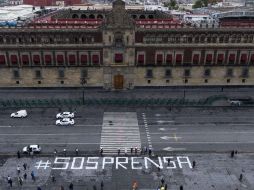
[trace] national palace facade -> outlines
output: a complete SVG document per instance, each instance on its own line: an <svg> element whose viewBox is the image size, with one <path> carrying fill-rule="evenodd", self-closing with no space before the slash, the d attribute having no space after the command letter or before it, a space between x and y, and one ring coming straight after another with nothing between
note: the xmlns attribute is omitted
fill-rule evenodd
<svg viewBox="0 0 254 190"><path fill-rule="evenodd" d="M131 89L135 87L160 86L196 86L239 85L254 85L254 35L253 24L249 21L243 27L236 24L242 21L221 22L219 26L189 26L165 13L158 11L126 10L124 1L116 0L111 10L73 10L69 9L57 11L36 19L22 27L0 28L0 87L101 87L107 89Z"/></svg>

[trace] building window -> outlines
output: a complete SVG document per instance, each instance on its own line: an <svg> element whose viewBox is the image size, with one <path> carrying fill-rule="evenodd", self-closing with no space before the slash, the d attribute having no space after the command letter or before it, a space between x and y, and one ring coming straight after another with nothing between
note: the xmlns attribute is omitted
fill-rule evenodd
<svg viewBox="0 0 254 190"><path fill-rule="evenodd" d="M144 54L138 54L137 61L139 66L140 65L144 65Z"/></svg>
<svg viewBox="0 0 254 190"><path fill-rule="evenodd" d="M36 70L35 73L35 78L42 78L41 70Z"/></svg>
<svg viewBox="0 0 254 190"><path fill-rule="evenodd" d="M99 65L99 55L97 54L93 54L92 57L92 64L95 65Z"/></svg>
<svg viewBox="0 0 254 190"><path fill-rule="evenodd" d="M190 74L190 69L185 69L184 72L184 77L190 77L191 73Z"/></svg>
<svg viewBox="0 0 254 190"><path fill-rule="evenodd" d="M0 65L5 65L6 63L5 55L0 55Z"/></svg>
<svg viewBox="0 0 254 190"><path fill-rule="evenodd" d="M87 78L88 76L88 72L85 68L84 70L81 70L81 79Z"/></svg>
<svg viewBox="0 0 254 190"><path fill-rule="evenodd" d="M157 54L156 57L156 62L159 66L160 65L163 63L163 54Z"/></svg>
<svg viewBox="0 0 254 190"><path fill-rule="evenodd" d="M247 60L247 56L248 57L246 53L242 54L241 53L240 62L242 64L246 64Z"/></svg>
<svg viewBox="0 0 254 190"><path fill-rule="evenodd" d="M116 53L115 56L115 63L122 63L123 61L123 54L121 53Z"/></svg>
<svg viewBox="0 0 254 190"><path fill-rule="evenodd" d="M204 70L204 76L206 77L210 77L211 75L211 70L207 68L207 69Z"/></svg>
<svg viewBox="0 0 254 190"><path fill-rule="evenodd" d="M86 54L82 54L80 58L80 61L81 65L88 65L88 55Z"/></svg>
<svg viewBox="0 0 254 190"><path fill-rule="evenodd" d="M241 77L242 75L242 77L247 78L249 75L249 69L247 68L243 68L242 71Z"/></svg>
<svg viewBox="0 0 254 190"><path fill-rule="evenodd" d="M74 54L70 54L69 57L69 64L71 65L75 65L76 63L76 55Z"/></svg>
<svg viewBox="0 0 254 190"><path fill-rule="evenodd" d="M166 57L166 64L168 65L172 65L172 56L173 58L172 54L167 54Z"/></svg>
<svg viewBox="0 0 254 190"><path fill-rule="evenodd" d="M17 65L18 64L18 60L17 55L12 55L10 56L11 60L11 64L13 65Z"/></svg>
<svg viewBox="0 0 254 190"><path fill-rule="evenodd" d="M64 78L65 77L65 73L63 69L59 69L61 70L58 70L58 77L60 78Z"/></svg>
<svg viewBox="0 0 254 190"><path fill-rule="evenodd" d="M63 65L64 63L64 56L62 54L58 54L60 55L57 55L56 60L57 58L57 64L59 65Z"/></svg>
<svg viewBox="0 0 254 190"><path fill-rule="evenodd" d="M235 59L236 55L234 54L229 54L228 63L230 64L234 64L235 63Z"/></svg>
<svg viewBox="0 0 254 190"><path fill-rule="evenodd" d="M169 69L168 68L165 72L165 76L166 78L170 78L171 76L171 70Z"/></svg>
<svg viewBox="0 0 254 190"><path fill-rule="evenodd" d="M217 62L218 64L222 64L224 60L224 54L220 53L221 54L218 54L217 58Z"/></svg>
<svg viewBox="0 0 254 190"><path fill-rule="evenodd" d="M146 77L149 78L153 78L153 70L151 69L147 69L146 72Z"/></svg>
<svg viewBox="0 0 254 190"><path fill-rule="evenodd" d="M20 74L19 70L13 70L13 76L16 80L16 78L20 78Z"/></svg>
<svg viewBox="0 0 254 190"><path fill-rule="evenodd" d="M22 64L22 65L27 66L25 65L29 65L29 56L27 55L23 55L21 56Z"/></svg>
<svg viewBox="0 0 254 190"><path fill-rule="evenodd" d="M226 72L226 77L233 77L233 69L232 68L228 68Z"/></svg>
<svg viewBox="0 0 254 190"><path fill-rule="evenodd" d="M40 56L38 55L33 55L33 61L34 65L40 65Z"/></svg>
<svg viewBox="0 0 254 190"><path fill-rule="evenodd" d="M206 64L211 64L212 63L212 59L213 57L211 53L210 53L206 55Z"/></svg>
<svg viewBox="0 0 254 190"><path fill-rule="evenodd" d="M193 64L199 64L199 56L200 58L199 54L194 54L193 57L193 61L192 59Z"/></svg>
<svg viewBox="0 0 254 190"><path fill-rule="evenodd" d="M182 62L182 54L176 54L176 64L181 64Z"/></svg>
<svg viewBox="0 0 254 190"><path fill-rule="evenodd" d="M52 61L52 59L51 55L45 55L44 57L45 59L44 60L46 65L51 65Z"/></svg>
<svg viewBox="0 0 254 190"><path fill-rule="evenodd" d="M250 60L250 64L254 65L254 54L251 54Z"/></svg>

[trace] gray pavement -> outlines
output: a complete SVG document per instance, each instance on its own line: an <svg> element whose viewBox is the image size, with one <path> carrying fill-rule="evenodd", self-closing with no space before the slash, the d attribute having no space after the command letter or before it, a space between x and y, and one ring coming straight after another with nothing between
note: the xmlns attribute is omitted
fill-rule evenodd
<svg viewBox="0 0 254 190"><path fill-rule="evenodd" d="M223 95L227 96L232 97L244 96L253 97L254 87L241 87L236 88L227 86L229 87L211 87L207 88L197 87L190 88L186 87L181 87L177 88L171 87L167 88L163 87L159 88L139 88L131 90L121 91L109 91L101 89L96 89L84 88L84 97L87 98L141 98L181 98L185 97L187 99L200 99L215 95ZM82 98L83 94L83 88L44 88L33 89L17 88L0 88L0 95L1 99L42 99L49 98Z"/></svg>
<svg viewBox="0 0 254 190"><path fill-rule="evenodd" d="M32 190L39 186L44 190L56 190L62 185L66 190L70 183L74 183L74 189L81 190L92 190L96 189L113 190L128 190L132 189L132 184L136 181L140 190L156 190L161 183L161 179L163 178L169 189L179 189L180 185L189 190L202 190L206 189L210 190L252 190L254 187L254 175L253 171L254 159L254 154L237 154L234 158L230 158L228 154L167 154L172 157L170 166L163 162L160 172L150 161L146 168L143 157L136 158L135 161L140 163L134 167L138 167L141 169L132 169L130 157L127 164L123 164L127 169L122 167L116 168L115 159L113 164L106 164L102 170L102 162L103 158L97 158L98 165L96 169L87 169L88 164L86 157L84 164L80 164L81 159L76 159L75 170L72 164L74 158L71 158L67 169L54 169L63 166L55 164L50 167L42 168L37 169L38 162L41 161L53 163L56 158L48 157L22 158L21 159L13 158L5 159L4 164L0 166L0 183L1 189L20 189ZM191 168L188 164L184 163L180 167L176 157L187 156L191 162L196 160L196 168ZM23 176L24 172L28 174L28 178L24 181L22 186L18 184L17 177ZM12 177L14 187L10 188L6 180L8 175ZM35 172L36 181L33 182L30 175L31 171ZM21 173L18 175L16 169L17 165L21 166ZM24 170L22 167L23 163L28 163L28 169ZM57 182L51 182L51 175L55 176ZM242 181L239 180L240 174L244 174ZM104 184L104 188L99 187L102 180ZM159 163L157 158L152 159L155 163ZM173 167L175 162L175 168Z"/></svg>
<svg viewBox="0 0 254 190"><path fill-rule="evenodd" d="M123 190L131 189L133 182L137 181L140 190L149 190L156 189L160 183L161 178L165 179L169 189L179 189L179 185L183 185L184 189L193 190L215 189L219 190L254 189L254 165L253 161L254 155L254 120L253 115L254 109L250 107L212 107L200 108L190 107L186 108L152 107L140 108L103 106L99 107L91 107L53 108L31 108L27 109L29 116L23 119L15 119L8 117L15 109L8 109L0 110L0 190L10 189L5 178L9 175L13 178L14 185L11 189L21 189L30 190L35 189L39 185L44 190L58 189L62 185L67 188L69 183L73 182L75 189L85 190L94 189L100 189L100 182L104 182L104 190ZM117 148L124 144L128 145L130 143L141 143L141 147L150 147L153 151L153 161L159 164L157 156L161 157L163 168L159 171L151 162L147 168L142 154L131 154L128 146L128 161L122 151L120 155L124 161L127 170L122 167L116 170ZM75 126L55 126L55 115L60 111L76 111ZM16 152L28 144L41 144L42 152L32 158L22 155L21 159L16 159ZM98 153L102 143L110 148L111 154L107 156L114 158L114 164L108 164L102 170L103 160ZM27 171L28 177L22 188L17 182L17 165L21 166L27 162L30 168L26 171L22 170L20 175ZM64 163L60 164L56 162L53 153L54 149L58 150L57 156L63 156L62 149L67 149L68 163L67 169L53 169L58 166L64 167ZM197 167L193 169L187 163L181 168L176 157L187 156L190 162L197 161ZM98 160L97 169L87 169L89 165L88 156ZM176 168L168 168L163 157L172 156L172 164L176 163ZM41 161L45 162L50 161L50 167L36 169L37 162ZM236 150L240 152L234 158L230 158L230 150ZM74 162L74 149L79 148L79 158ZM30 175L31 170L36 173L36 181L32 182ZM51 182L50 175L56 175L56 183ZM135 129L135 135L131 136L131 132L128 127ZM133 163L132 157L142 157L136 159L139 163ZM242 172L243 180L238 179ZM124 117L126 113L131 113L128 117ZM142 169L133 169L134 165ZM113 124L108 125L109 119ZM81 162L84 156L84 163Z"/></svg>

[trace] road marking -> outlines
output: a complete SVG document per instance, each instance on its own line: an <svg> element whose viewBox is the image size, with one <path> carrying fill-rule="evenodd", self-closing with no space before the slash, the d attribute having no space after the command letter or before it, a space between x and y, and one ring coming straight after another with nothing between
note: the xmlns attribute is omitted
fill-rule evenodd
<svg viewBox="0 0 254 190"><path fill-rule="evenodd" d="M187 149L185 148L177 148L169 147L165 147L167 148L163 148L163 150L168 151L183 151Z"/></svg>
<svg viewBox="0 0 254 190"><path fill-rule="evenodd" d="M139 129L137 116L136 112L105 112L103 118L103 122L101 136L100 148L103 148L103 153L108 154L117 154L118 148L122 148L121 149L122 154L125 150L126 147L129 154L131 148L135 149L133 148L137 147L139 150L141 147L140 133ZM108 122L111 121L110 123Z"/></svg>
<svg viewBox="0 0 254 190"><path fill-rule="evenodd" d="M153 148L151 141L151 138L148 125L146 121L147 121L146 114L144 113L142 113L143 120L145 124L145 128L148 144L149 149L151 149L152 150ZM152 157L153 155L154 157L154 152L152 151Z"/></svg>
<svg viewBox="0 0 254 190"><path fill-rule="evenodd" d="M183 138L181 137L177 137L175 133L173 137L167 136L159 137L164 140L175 139L176 142L177 140Z"/></svg>
<svg viewBox="0 0 254 190"><path fill-rule="evenodd" d="M156 122L160 124L165 123L174 123L174 121L172 120L167 121L163 120L160 120Z"/></svg>
<svg viewBox="0 0 254 190"><path fill-rule="evenodd" d="M0 126L0 128L11 128L13 126Z"/></svg>
<svg viewBox="0 0 254 190"><path fill-rule="evenodd" d="M160 131L173 130L171 131L176 130L177 130L177 128L159 128Z"/></svg>

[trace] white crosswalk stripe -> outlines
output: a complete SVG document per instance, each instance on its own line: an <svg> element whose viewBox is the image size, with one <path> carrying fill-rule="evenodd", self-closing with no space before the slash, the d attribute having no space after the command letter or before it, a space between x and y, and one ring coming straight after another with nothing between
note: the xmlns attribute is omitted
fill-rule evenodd
<svg viewBox="0 0 254 190"><path fill-rule="evenodd" d="M126 147L128 155L132 149L129 148L133 147L133 153L136 146L140 151L141 145L140 134L136 112L105 112L104 115L103 119L103 123L101 135L101 139L100 148L103 148L103 152L104 154L113 155L118 155L118 151L119 147L121 151L121 155L123 155Z"/></svg>

